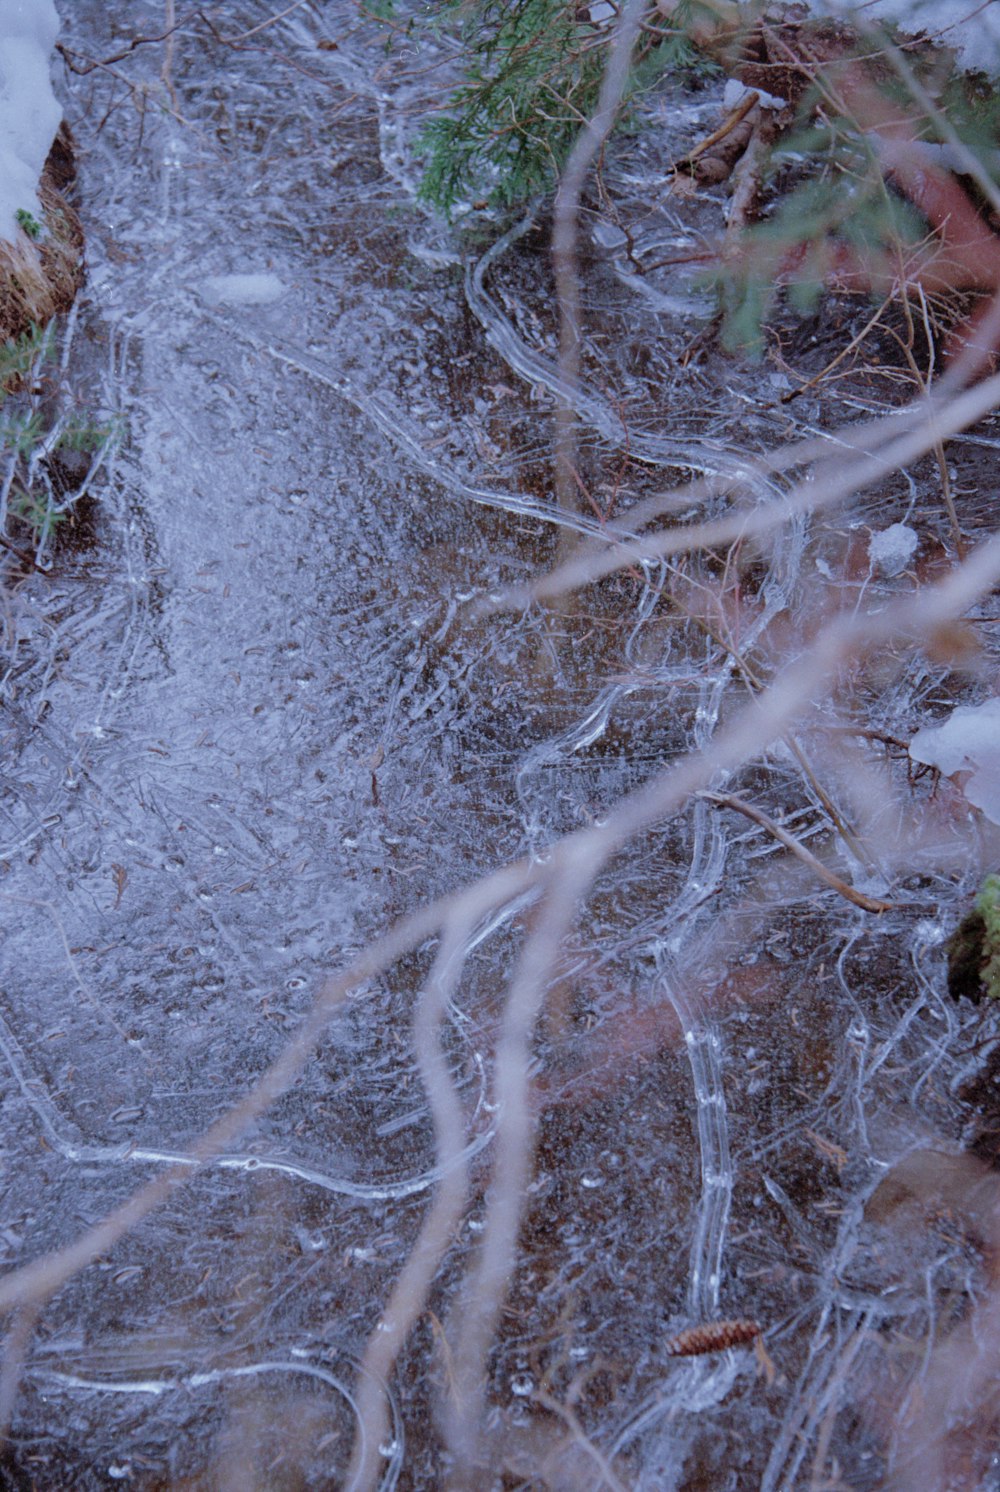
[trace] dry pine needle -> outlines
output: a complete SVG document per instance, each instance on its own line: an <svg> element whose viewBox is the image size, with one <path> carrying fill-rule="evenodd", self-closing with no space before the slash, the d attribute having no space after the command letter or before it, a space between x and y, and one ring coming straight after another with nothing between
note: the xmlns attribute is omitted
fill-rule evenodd
<svg viewBox="0 0 1000 1492"><path fill-rule="evenodd" d="M761 1336L761 1327L756 1321L748 1319L729 1319L690 1327L670 1338L666 1344L666 1351L668 1356L691 1356L720 1351L754 1342Z"/></svg>

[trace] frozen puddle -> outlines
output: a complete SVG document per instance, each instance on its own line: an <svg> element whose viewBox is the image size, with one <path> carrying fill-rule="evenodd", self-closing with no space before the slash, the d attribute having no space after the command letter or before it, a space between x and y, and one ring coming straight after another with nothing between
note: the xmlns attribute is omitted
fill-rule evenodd
<svg viewBox="0 0 1000 1492"><path fill-rule="evenodd" d="M557 334L543 224L465 242L415 212L409 137L447 81L448 47L359 32L356 6L303 4L272 18L248 0L182 21L172 43L138 46L115 67L72 78L69 111L81 141L92 272L69 362L129 431L89 529L70 532L52 571L5 593L0 1000L0 1258L4 1276L73 1241L150 1179L185 1174L153 1213L72 1276L32 1320L3 1475L48 1488L344 1488L359 1422L375 1451L364 1486L430 1489L448 1484L443 1436L456 1343L482 1299L462 1288L496 1240L498 1133L521 1120L533 1147L508 1296L486 1331L484 1450L495 1484L564 1492L885 1486L901 1400L982 1284L977 1252L940 1206L919 1230L866 1209L875 1187L915 1145L956 1146L965 1118L954 1096L979 1017L940 999L942 942L959 872L891 838L938 803L893 744L929 698L928 664L883 660L862 757L844 755L862 714L781 742L725 781L853 883L892 885L893 909L874 917L818 881L766 830L706 791L620 846L575 912L537 1017L518 995L517 972L543 915L535 884L560 836L598 832L619 801L688 753L701 762L835 584L837 606L882 606L912 586L913 543L939 521L938 493L888 487L868 528L789 523L758 545L650 562L550 606L484 614L477 604L553 563L552 446ZM747 454L785 438L801 404L780 407L764 371L684 359L691 342L690 267L651 273L638 299L626 253L651 263L719 230L719 205L662 198L673 129L640 135L627 174L605 164L615 215L591 203L579 481L588 498L565 526L592 542L691 471L744 481ZM339 970L408 916L412 935L344 1001L331 1001L278 1097L198 1169L184 1151L280 1059ZM140 25L128 0L67 5L63 39L89 58L115 54ZM511 863L521 867L443 934L420 919L429 903ZM708 1320L720 1350L684 1360L668 1344ZM681 522L725 517L728 498L689 497ZM831 828L833 809L856 822L871 868ZM760 506L785 493L781 470L746 485ZM689 95L666 93L662 115L694 130Z"/></svg>

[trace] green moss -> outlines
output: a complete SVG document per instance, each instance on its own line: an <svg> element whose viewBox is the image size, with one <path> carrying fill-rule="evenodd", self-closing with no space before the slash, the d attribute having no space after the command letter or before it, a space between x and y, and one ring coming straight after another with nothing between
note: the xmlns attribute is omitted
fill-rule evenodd
<svg viewBox="0 0 1000 1492"><path fill-rule="evenodd" d="M1000 875L992 874L985 878L973 908L960 924L948 942L948 990L954 998L966 997L978 1002L984 995L988 998L1000 998Z"/></svg>
<svg viewBox="0 0 1000 1492"><path fill-rule="evenodd" d="M95 453L114 448L125 432L121 420L77 413L53 423L38 402L46 364L56 354L55 322L44 330L33 326L27 334L0 344L0 457L13 472L6 499L6 513L30 530L35 546L44 545L54 528L63 522L75 498L57 494L44 472L50 472L56 451ZM51 397L45 403L51 409Z"/></svg>
<svg viewBox="0 0 1000 1492"><path fill-rule="evenodd" d="M16 209L15 217L17 222L27 235L34 240L40 239L43 231L41 223L27 209Z"/></svg>
<svg viewBox="0 0 1000 1492"><path fill-rule="evenodd" d="M984 930L983 945L983 961L980 977L989 998L1000 998L1000 875L993 874L985 878L976 901L976 909L982 920Z"/></svg>

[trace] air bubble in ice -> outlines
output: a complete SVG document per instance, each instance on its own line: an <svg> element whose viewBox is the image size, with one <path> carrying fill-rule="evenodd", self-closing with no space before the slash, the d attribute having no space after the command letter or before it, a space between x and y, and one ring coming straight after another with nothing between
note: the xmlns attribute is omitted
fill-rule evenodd
<svg viewBox="0 0 1000 1492"><path fill-rule="evenodd" d="M286 292L287 286L273 273L244 273L207 277L201 287L201 295L209 304L216 305L226 304L263 305L276 301Z"/></svg>
<svg viewBox="0 0 1000 1492"><path fill-rule="evenodd" d="M533 1376L529 1373L523 1373L514 1375L510 1382L511 1392L517 1397L523 1398L531 1395L535 1386Z"/></svg>
<svg viewBox="0 0 1000 1492"><path fill-rule="evenodd" d="M603 1185L604 1178L598 1174L590 1173L584 1173L581 1177L581 1186L587 1189L596 1189Z"/></svg>
<svg viewBox="0 0 1000 1492"><path fill-rule="evenodd" d="M400 1449L399 1444L394 1438L383 1442L379 1446L379 1451L380 1455L386 1458L390 1458L396 1455Z"/></svg>

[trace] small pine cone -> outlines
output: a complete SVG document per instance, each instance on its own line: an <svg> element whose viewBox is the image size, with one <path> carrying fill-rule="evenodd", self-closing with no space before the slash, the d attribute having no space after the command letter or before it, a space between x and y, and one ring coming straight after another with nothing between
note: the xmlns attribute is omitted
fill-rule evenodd
<svg viewBox="0 0 1000 1492"><path fill-rule="evenodd" d="M748 1319L731 1319L707 1323L685 1329L668 1340L666 1344L666 1354L672 1356L691 1356L720 1351L754 1342L761 1334L761 1328L758 1322Z"/></svg>

